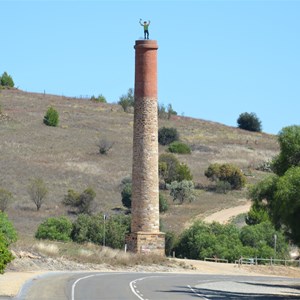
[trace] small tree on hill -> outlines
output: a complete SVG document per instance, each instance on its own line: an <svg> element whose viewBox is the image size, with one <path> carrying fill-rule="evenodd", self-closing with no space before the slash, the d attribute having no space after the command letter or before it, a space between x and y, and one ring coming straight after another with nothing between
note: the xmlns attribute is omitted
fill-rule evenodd
<svg viewBox="0 0 300 300"><path fill-rule="evenodd" d="M134 89L130 88L127 93L126 95L122 95L119 99L118 104L121 105L124 111L124 112L128 112L128 111L130 107L134 107L134 95L133 90Z"/></svg>
<svg viewBox="0 0 300 300"><path fill-rule="evenodd" d="M80 194L72 189L68 190L68 194L64 196L63 204L70 207L74 208L77 214L91 214L93 209L93 202L96 195L96 194L93 189L89 187L89 188L86 189Z"/></svg>
<svg viewBox="0 0 300 300"><path fill-rule="evenodd" d="M45 125L50 126L57 127L59 122L59 115L57 111L57 110L52 107L49 107L44 117L43 121Z"/></svg>
<svg viewBox="0 0 300 300"><path fill-rule="evenodd" d="M167 145L175 141L179 140L179 133L178 133L176 128L171 128L163 127L158 130L158 140L159 144L163 145Z"/></svg>
<svg viewBox="0 0 300 300"><path fill-rule="evenodd" d="M30 197L32 201L36 206L38 212L45 200L45 198L48 192L48 190L43 180L39 178L36 178L31 180L29 185L28 188L28 192Z"/></svg>
<svg viewBox="0 0 300 300"><path fill-rule="evenodd" d="M4 72L0 78L0 84L1 86L10 88L14 87L14 83L12 78L11 76L6 73L8 72Z"/></svg>
<svg viewBox="0 0 300 300"><path fill-rule="evenodd" d="M177 182L178 181L174 181L170 184L167 184L167 188L170 190L170 194L173 198L173 202L174 201L178 200L181 205L185 200L187 200L191 203L194 199L195 198L193 193L194 191L194 185L192 181L184 180L183 181Z"/></svg>
<svg viewBox="0 0 300 300"><path fill-rule="evenodd" d="M8 191L4 189L1 189L0 187L0 210L3 212L7 209L10 203L12 202L13 198L12 194Z"/></svg>
<svg viewBox="0 0 300 300"><path fill-rule="evenodd" d="M261 122L254 112L250 113L245 112L245 113L240 114L239 118L237 120L238 126L240 129L249 130L247 131L261 132L262 130L261 126Z"/></svg>

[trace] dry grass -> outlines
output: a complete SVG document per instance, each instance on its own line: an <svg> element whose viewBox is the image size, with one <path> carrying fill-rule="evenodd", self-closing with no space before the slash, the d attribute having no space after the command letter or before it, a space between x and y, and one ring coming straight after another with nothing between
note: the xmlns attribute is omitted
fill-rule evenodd
<svg viewBox="0 0 300 300"><path fill-rule="evenodd" d="M1 111L8 117L0 120L0 147L1 165L0 186L12 192L15 200L8 213L23 240L33 236L39 223L48 217L67 214L66 208L60 203L69 188L80 192L89 186L95 190L97 210L110 214L114 213L114 209L121 206L120 184L122 179L131 174L132 156L132 137L133 115L124 112L120 106L111 104L95 103L91 101L50 95L27 93L16 90L5 90L1 92ZM169 120L160 120L159 126L176 127L183 141L191 145L193 150L191 155L178 156L179 160L186 163L190 167L196 184L209 184L203 173L211 162L229 162L234 163L247 172L251 171L253 176L247 178L250 185L267 174L253 170L262 162L271 159L278 151L278 145L275 136L262 133L254 133L212 122L177 116ZM239 204L246 196L246 191L230 192L227 196L198 190L196 201L179 205L173 204L170 197L166 195L170 204L170 211L161 217L165 228L179 232L183 229L184 224L197 216ZM27 193L27 187L31 177L42 177L49 190L49 194L41 210L37 212ZM41 120L50 104L58 110L60 117L60 122L57 128L45 126ZM115 143L107 155L100 155L98 145L101 138ZM85 251L76 255L90 258ZM166 147L160 147L160 153L166 151Z"/></svg>

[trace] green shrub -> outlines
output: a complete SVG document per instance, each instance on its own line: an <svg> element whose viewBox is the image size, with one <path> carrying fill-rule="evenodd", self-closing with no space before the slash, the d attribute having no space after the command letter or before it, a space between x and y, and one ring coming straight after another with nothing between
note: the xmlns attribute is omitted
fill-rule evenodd
<svg viewBox="0 0 300 300"><path fill-rule="evenodd" d="M122 202L122 203L126 208L131 209L132 192L132 183L126 183L123 188L121 192Z"/></svg>
<svg viewBox="0 0 300 300"><path fill-rule="evenodd" d="M130 88L127 93L126 95L122 95L119 99L118 104L121 105L124 111L124 112L128 112L128 111L130 107L134 107L134 95L133 90L134 89Z"/></svg>
<svg viewBox="0 0 300 300"><path fill-rule="evenodd" d="M114 143L115 142L112 142L106 139L100 139L99 144L98 142L99 152L101 154L108 154L109 150L113 147Z"/></svg>
<svg viewBox="0 0 300 300"><path fill-rule="evenodd" d="M3 234L0 233L0 274L3 274L7 264L11 262L13 260L13 256L9 250L8 248L4 237Z"/></svg>
<svg viewBox="0 0 300 300"><path fill-rule="evenodd" d="M242 129L255 132L261 132L262 128L261 127L261 122L255 113L248 113L246 112L241 114L237 120L238 126L241 130Z"/></svg>
<svg viewBox="0 0 300 300"><path fill-rule="evenodd" d="M101 103L107 103L106 98L101 94L97 97L96 97L93 95L90 100L94 102Z"/></svg>
<svg viewBox="0 0 300 300"><path fill-rule="evenodd" d="M76 213L79 214L91 214L93 209L93 202L96 195L96 194L93 189L89 187L89 188L86 189L80 194L72 189L68 190L68 194L66 195L65 196L62 203L67 206L74 208Z"/></svg>
<svg viewBox="0 0 300 300"><path fill-rule="evenodd" d="M4 72L0 78L0 84L1 86L10 88L14 87L14 83L12 78L11 76L6 73L8 72Z"/></svg>
<svg viewBox="0 0 300 300"><path fill-rule="evenodd" d="M56 218L52 217L54 218L49 218L39 225L36 233L35 236L38 239L45 239L63 241L70 241L71 239L72 226L72 222L68 219L65 217L58 217Z"/></svg>
<svg viewBox="0 0 300 300"><path fill-rule="evenodd" d="M166 199L163 195L164 194L159 193L159 212L162 213L166 212L169 208L169 207L168 203Z"/></svg>
<svg viewBox="0 0 300 300"><path fill-rule="evenodd" d="M186 164L182 163L179 162L179 161L174 154L168 153L164 153L159 156L159 175L161 179L166 183L164 184L170 183L173 181L192 180L192 175L189 168Z"/></svg>
<svg viewBox="0 0 300 300"><path fill-rule="evenodd" d="M163 127L158 130L158 140L159 144L164 145L168 145L173 142L179 140L179 133L178 133L176 128L171 128Z"/></svg>
<svg viewBox="0 0 300 300"><path fill-rule="evenodd" d="M17 239L17 233L13 225L5 213L1 212L0 213L0 235L2 235L5 243L7 246L16 241Z"/></svg>
<svg viewBox="0 0 300 300"><path fill-rule="evenodd" d="M173 232L167 231L165 234L165 252L166 256L171 256L172 254L172 252L177 242L177 237L175 233Z"/></svg>
<svg viewBox="0 0 300 300"><path fill-rule="evenodd" d="M105 232L106 234L106 238L105 245L115 249L120 249L124 248L126 234L130 233L130 228L131 220L130 216L121 215L121 214L119 215L114 215L108 218L107 222L106 223L106 228Z"/></svg>
<svg viewBox="0 0 300 300"><path fill-rule="evenodd" d="M173 202L174 201L178 200L181 205L185 200L187 200L191 203L194 199L195 198L193 193L194 191L194 185L192 181L184 180L183 181L177 182L178 181L174 181L170 184L167 184L167 188L170 190L170 194L173 198Z"/></svg>
<svg viewBox="0 0 300 300"><path fill-rule="evenodd" d="M245 177L239 168L231 164L225 163L227 164L223 164L213 163L215 164L211 164L205 172L205 176L213 181L217 181L215 182L221 181L230 183L232 189L240 189L245 185L246 181Z"/></svg>
<svg viewBox="0 0 300 300"><path fill-rule="evenodd" d="M171 143L168 148L168 151L172 153L185 154L189 154L191 153L191 149L187 144L177 141L175 141Z"/></svg>
<svg viewBox="0 0 300 300"><path fill-rule="evenodd" d="M59 122L59 115L57 111L57 110L52 107L49 107L44 117L43 122L48 126L50 126L57 127Z"/></svg>
<svg viewBox="0 0 300 300"><path fill-rule="evenodd" d="M103 215L96 215L90 216L92 215L80 214L76 220L73 224L72 235L71 233L72 240L79 243L90 242L97 244L102 244L103 242L104 230L104 220Z"/></svg>
<svg viewBox="0 0 300 300"><path fill-rule="evenodd" d="M8 191L4 189L1 189L0 187L0 211L4 212L8 207L11 202L13 201L13 197L11 193Z"/></svg>

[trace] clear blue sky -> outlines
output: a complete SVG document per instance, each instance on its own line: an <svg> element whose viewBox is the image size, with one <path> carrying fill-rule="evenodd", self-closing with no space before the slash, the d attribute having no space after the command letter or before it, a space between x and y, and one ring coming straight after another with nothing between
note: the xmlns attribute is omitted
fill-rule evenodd
<svg viewBox="0 0 300 300"><path fill-rule="evenodd" d="M262 122L263 132L276 134L285 126L299 124L300 110L300 1L254 1L239 0L233 1L220 0L194 1L112 1L42 1L0 1L0 23L1 33L0 62L0 73L7 71L13 78L16 86L25 91L40 92L69 96L92 95L104 95L109 103L117 102L122 94L126 94L129 88L134 87L134 42L144 36L138 19L151 20L150 30L150 39L158 40L158 93L159 103L166 105L170 103L179 114L217 122L232 126L237 126L236 120L242 112L255 112Z"/></svg>

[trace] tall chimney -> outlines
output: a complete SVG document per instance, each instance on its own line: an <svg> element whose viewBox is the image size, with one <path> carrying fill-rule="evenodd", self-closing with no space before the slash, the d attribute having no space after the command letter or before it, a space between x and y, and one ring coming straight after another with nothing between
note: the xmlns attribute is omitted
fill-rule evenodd
<svg viewBox="0 0 300 300"><path fill-rule="evenodd" d="M165 242L164 235L159 229L159 193L158 170L158 125L157 102L157 52L158 46L156 40L137 40L135 44L135 63L134 110L133 154L132 181L132 211L131 234L128 235L127 240L128 250L138 253L152 253L164 255Z"/></svg>

